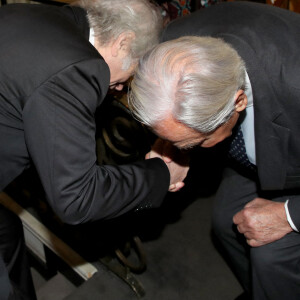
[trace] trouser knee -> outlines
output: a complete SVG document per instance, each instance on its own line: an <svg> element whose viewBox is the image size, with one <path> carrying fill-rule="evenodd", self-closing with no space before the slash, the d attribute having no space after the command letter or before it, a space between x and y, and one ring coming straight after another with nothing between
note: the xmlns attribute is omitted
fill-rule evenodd
<svg viewBox="0 0 300 300"><path fill-rule="evenodd" d="M251 248L251 263L253 267L254 268L259 272L263 271L264 272L272 272L272 269L276 268L276 266L278 262L278 258L276 254L276 250L275 252L270 245L270 244L255 248Z"/></svg>
<svg viewBox="0 0 300 300"><path fill-rule="evenodd" d="M299 252L299 245L296 239L298 239L297 234L293 235L297 237L294 240L290 239L283 239L267 245L251 249L252 281L253 299L269 299L280 300L285 299L296 300L300 299L300 266L298 262L300 257ZM284 240L289 240L289 243L284 243Z"/></svg>
<svg viewBox="0 0 300 300"><path fill-rule="evenodd" d="M300 237L298 233L290 233L283 238L272 243L264 245L259 247L251 248L250 255L252 267L259 274L269 274L272 276L274 276L281 273L285 275L285 273L296 273L300 281L300 264L298 263L300 258L299 247L300 249Z"/></svg>

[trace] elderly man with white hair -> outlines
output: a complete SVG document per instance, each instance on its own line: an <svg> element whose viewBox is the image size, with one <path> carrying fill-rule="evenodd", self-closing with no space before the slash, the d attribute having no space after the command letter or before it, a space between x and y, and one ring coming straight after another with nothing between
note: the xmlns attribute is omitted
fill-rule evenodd
<svg viewBox="0 0 300 300"><path fill-rule="evenodd" d="M215 197L213 219L214 232L224 248L229 262L246 292L239 299L271 300L300 299L300 170L299 166L300 154L300 91L299 87L300 77L299 53L300 49L300 15L289 11L263 4L240 2L219 4L170 23L163 34L163 42L145 55L141 61L131 86L130 105L136 117L142 122L152 128L157 135L184 150L196 146L209 148L219 144L216 150L223 170L223 176ZM206 172L202 165L198 172ZM149 156L160 155L154 151Z"/></svg>

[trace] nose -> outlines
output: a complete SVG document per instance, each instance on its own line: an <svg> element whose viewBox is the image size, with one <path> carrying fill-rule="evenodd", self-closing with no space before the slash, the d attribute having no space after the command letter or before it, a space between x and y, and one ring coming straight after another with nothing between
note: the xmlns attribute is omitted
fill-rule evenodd
<svg viewBox="0 0 300 300"><path fill-rule="evenodd" d="M218 143L214 142L209 142L211 143L207 143L200 145L202 148L212 148L213 147Z"/></svg>

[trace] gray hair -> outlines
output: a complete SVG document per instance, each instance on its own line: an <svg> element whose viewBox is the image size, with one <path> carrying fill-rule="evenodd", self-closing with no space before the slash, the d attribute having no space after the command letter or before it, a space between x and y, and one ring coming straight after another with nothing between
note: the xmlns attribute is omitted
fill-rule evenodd
<svg viewBox="0 0 300 300"><path fill-rule="evenodd" d="M95 38L104 45L118 38L119 35L124 32L132 32L135 34L135 38L132 43L130 56L134 59L138 59L139 58L158 43L162 29L163 24L161 12L158 6L147 0L80 0L77 4L86 10L89 22L95 33Z"/></svg>
<svg viewBox="0 0 300 300"><path fill-rule="evenodd" d="M209 133L228 121L235 110L234 97L238 89L244 89L245 81L245 64L236 51L228 44L219 38L186 36L177 39L162 43L149 52L140 60L138 68L131 85L131 90L128 96L129 106L136 118L148 126L153 127L160 121L171 115L177 120L189 127L202 133Z"/></svg>

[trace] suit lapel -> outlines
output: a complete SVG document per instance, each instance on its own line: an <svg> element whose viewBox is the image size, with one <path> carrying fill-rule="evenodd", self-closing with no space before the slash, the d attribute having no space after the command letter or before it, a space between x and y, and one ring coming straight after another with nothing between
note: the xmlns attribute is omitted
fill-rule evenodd
<svg viewBox="0 0 300 300"><path fill-rule="evenodd" d="M258 174L262 188L268 190L281 189L284 187L287 169L288 146L289 134L289 130L269 120L261 120L255 123L256 145L256 150Z"/></svg>

